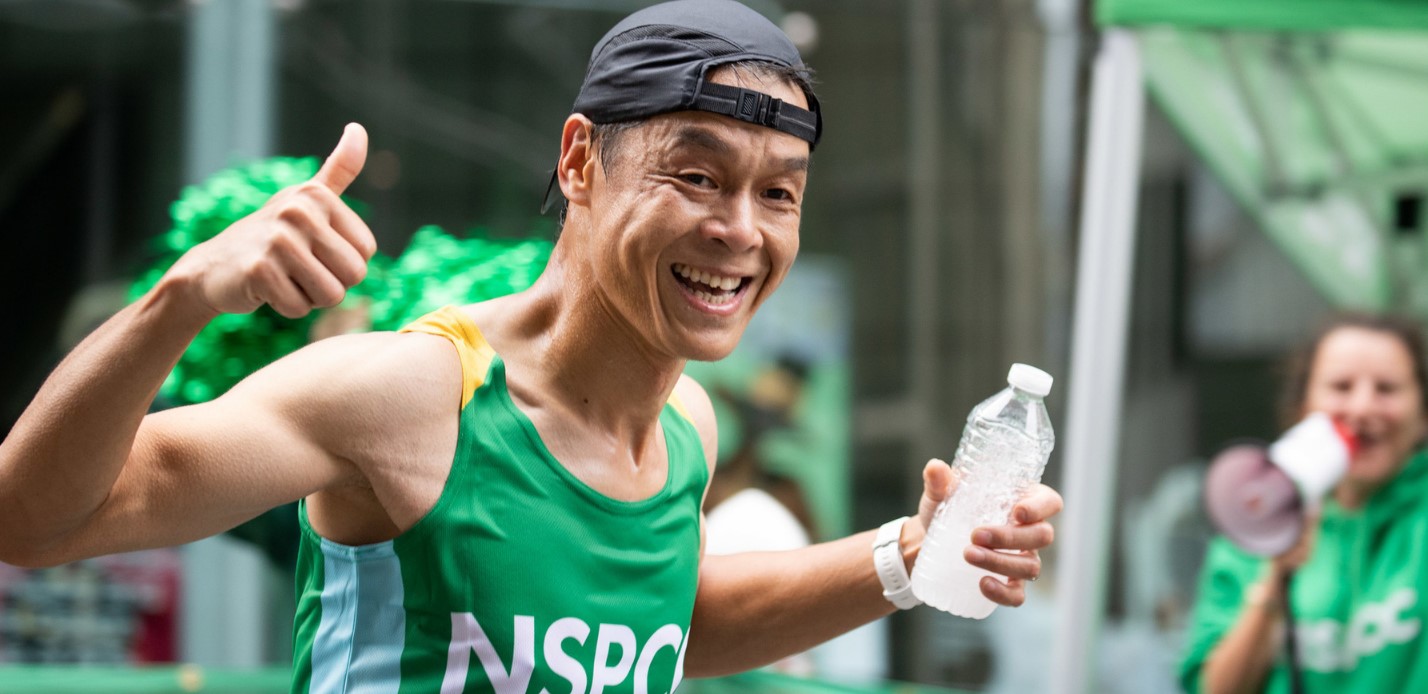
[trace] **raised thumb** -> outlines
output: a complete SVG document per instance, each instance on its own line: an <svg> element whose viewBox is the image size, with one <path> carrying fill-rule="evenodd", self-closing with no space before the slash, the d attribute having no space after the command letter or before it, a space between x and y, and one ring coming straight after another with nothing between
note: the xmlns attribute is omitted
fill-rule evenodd
<svg viewBox="0 0 1428 694"><path fill-rule="evenodd" d="M347 125L339 142L312 180L321 184L338 194L342 194L360 173L365 163L368 144L368 136L363 126L354 122Z"/></svg>

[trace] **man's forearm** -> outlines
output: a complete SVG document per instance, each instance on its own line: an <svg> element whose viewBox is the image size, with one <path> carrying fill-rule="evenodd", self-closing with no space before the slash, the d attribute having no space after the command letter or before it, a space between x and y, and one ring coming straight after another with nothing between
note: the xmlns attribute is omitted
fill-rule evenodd
<svg viewBox="0 0 1428 694"><path fill-rule="evenodd" d="M214 314L193 299L178 282L162 282L154 290L110 319L79 345L56 368L0 446L0 560L20 564L44 563L48 547L78 526L104 503L134 444L135 435L160 385L194 336Z"/></svg>
<svg viewBox="0 0 1428 694"><path fill-rule="evenodd" d="M874 568L871 546L875 533L870 531L832 542L785 552L753 553L704 557L685 667L689 677L709 677L738 672L765 665L807 649L893 612L895 608L882 596L882 586Z"/></svg>

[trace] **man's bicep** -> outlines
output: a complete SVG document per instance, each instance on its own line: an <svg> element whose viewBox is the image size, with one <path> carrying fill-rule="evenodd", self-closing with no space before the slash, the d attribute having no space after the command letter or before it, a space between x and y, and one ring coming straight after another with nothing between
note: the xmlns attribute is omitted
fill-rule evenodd
<svg viewBox="0 0 1428 694"><path fill-rule="evenodd" d="M291 396L280 396L270 374L259 373L231 392L211 402L149 414L140 427L131 454L110 495L76 541L81 556L179 544L225 531L271 508L300 498L354 474L353 467L322 448L308 420L295 414Z"/></svg>

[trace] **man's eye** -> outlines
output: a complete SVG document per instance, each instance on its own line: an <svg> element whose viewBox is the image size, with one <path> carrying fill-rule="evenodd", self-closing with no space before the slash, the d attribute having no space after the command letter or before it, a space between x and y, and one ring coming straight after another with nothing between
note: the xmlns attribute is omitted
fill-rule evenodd
<svg viewBox="0 0 1428 694"><path fill-rule="evenodd" d="M706 186L711 183L710 179L705 175L696 173L687 173L680 175L682 179L691 184L697 186Z"/></svg>
<svg viewBox="0 0 1428 694"><path fill-rule="evenodd" d="M793 199L793 194L789 191L785 189L774 188L766 191L765 196L777 200L787 201Z"/></svg>

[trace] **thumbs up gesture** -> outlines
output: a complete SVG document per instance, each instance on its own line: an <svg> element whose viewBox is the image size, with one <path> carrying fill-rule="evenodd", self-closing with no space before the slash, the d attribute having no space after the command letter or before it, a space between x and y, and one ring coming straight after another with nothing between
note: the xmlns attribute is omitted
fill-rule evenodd
<svg viewBox="0 0 1428 694"><path fill-rule="evenodd" d="M215 313L249 313L265 303L289 319L304 316L313 309L339 304L348 289L362 281L377 246L371 230L339 197L363 169L367 151L367 132L354 122L346 127L340 141L312 180L279 191L263 207L186 253L169 272L170 277L187 280L201 302Z"/></svg>

